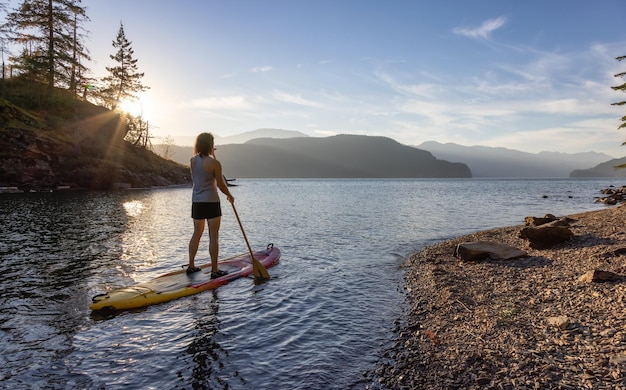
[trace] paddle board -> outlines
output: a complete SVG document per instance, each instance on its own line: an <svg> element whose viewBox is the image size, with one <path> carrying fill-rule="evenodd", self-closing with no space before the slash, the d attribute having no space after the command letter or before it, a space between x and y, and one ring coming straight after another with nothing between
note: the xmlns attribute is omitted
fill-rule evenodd
<svg viewBox="0 0 626 390"><path fill-rule="evenodd" d="M211 262L200 266L202 270L188 275L184 269L163 275L149 281L132 286L115 289L109 292L94 296L89 308L94 311L103 309L114 310L121 310L137 308L165 302L182 297L199 293L203 291L216 288L233 280L253 274L252 260L248 252L219 262L219 269L228 272L227 275L211 280ZM254 257L266 268L270 268L278 262L281 254L279 248L269 244L265 250L254 252Z"/></svg>

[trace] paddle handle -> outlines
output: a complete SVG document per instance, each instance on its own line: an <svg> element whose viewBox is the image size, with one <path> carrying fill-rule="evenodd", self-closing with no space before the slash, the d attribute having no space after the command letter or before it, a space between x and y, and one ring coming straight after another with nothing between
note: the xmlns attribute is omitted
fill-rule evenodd
<svg viewBox="0 0 626 390"><path fill-rule="evenodd" d="M255 258L242 224L238 215L237 211L233 202L231 202L232 207L237 220L244 238L249 251L251 257L251 261L253 269L253 273L256 279L270 279L270 275L263 265Z"/></svg>
<svg viewBox="0 0 626 390"><path fill-rule="evenodd" d="M239 217L236 209L234 203L231 203L233 210L240 228L247 246L251 257L254 259L253 251L252 250L245 232L243 226Z"/></svg>

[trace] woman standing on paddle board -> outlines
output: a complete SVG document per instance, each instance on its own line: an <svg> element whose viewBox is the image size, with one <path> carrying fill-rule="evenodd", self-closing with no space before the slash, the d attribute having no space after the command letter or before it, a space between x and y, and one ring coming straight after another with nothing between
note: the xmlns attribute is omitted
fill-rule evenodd
<svg viewBox="0 0 626 390"><path fill-rule="evenodd" d="M218 189L225 194L228 200L233 204L234 198L228 188L223 176L221 163L215 158L214 137L209 133L202 133L197 136L194 148L194 155L190 160L190 167L193 184L192 193L192 215L194 226L194 231L189 243L189 263L187 269L188 274L202 270L195 266L195 257L197 253L200 240L204 231L206 220L209 228L209 253L211 258L212 268L211 278L217 278L227 273L218 269L218 261L219 245L218 238L221 219L221 207Z"/></svg>

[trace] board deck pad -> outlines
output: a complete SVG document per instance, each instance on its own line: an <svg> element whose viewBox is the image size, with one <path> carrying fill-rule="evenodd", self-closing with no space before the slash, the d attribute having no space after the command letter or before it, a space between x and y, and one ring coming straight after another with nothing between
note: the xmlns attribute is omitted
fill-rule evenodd
<svg viewBox="0 0 626 390"><path fill-rule="evenodd" d="M94 296L90 305L90 310L121 310L138 308L164 302L216 288L238 278L245 277L253 274L252 260L248 252L219 262L219 269L228 273L224 276L211 280L211 263L200 265L201 271L189 274L183 269L157 277L149 281L126 287L115 289L106 293ZM266 268L270 268L280 260L280 250L271 244L264 250L254 252L254 257Z"/></svg>

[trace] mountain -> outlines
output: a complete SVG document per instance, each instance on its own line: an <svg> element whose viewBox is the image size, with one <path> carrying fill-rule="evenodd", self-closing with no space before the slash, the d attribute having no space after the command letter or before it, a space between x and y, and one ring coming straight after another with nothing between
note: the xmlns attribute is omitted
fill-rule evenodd
<svg viewBox="0 0 626 390"><path fill-rule="evenodd" d="M223 137L213 133L216 145L235 144L243 143L256 138L274 138L279 139L307 137L309 136L301 132L288 130L267 128L262 128L238 134L233 136ZM190 146L193 148L195 142L196 136L180 136L175 138L175 145L183 147Z"/></svg>
<svg viewBox="0 0 626 390"><path fill-rule="evenodd" d="M614 168L617 166L626 164L626 156L618 159L613 159L609 161L599 164L592 168L588 169L578 169L571 172L570 177L574 178L583 177L626 177L626 168Z"/></svg>
<svg viewBox="0 0 626 390"><path fill-rule="evenodd" d="M276 129L259 129L227 137L221 137L214 134L216 149L222 149L221 145L242 144L256 138L269 138L284 139L300 137L310 137L302 132ZM193 149L196 137L177 137L178 143L182 140L186 140L182 146L178 144L173 145L157 144L153 145L153 150L158 154L162 156L168 155L170 159L181 164L189 165L190 158L193 154Z"/></svg>
<svg viewBox="0 0 626 390"><path fill-rule="evenodd" d="M427 141L416 147L430 152L438 158L450 161L460 161L467 164L471 170L474 177L569 177L571 172L576 169L594 166L614 157L601 153L591 152L570 154L554 152L529 153L500 147L474 146L469 147L451 143L442 144L434 141Z"/></svg>
<svg viewBox="0 0 626 390"><path fill-rule="evenodd" d="M190 159L193 154L193 146L185 146L171 145L157 144L152 146L155 153L163 157L170 159L175 162L189 166Z"/></svg>
<svg viewBox="0 0 626 390"><path fill-rule="evenodd" d="M245 143L253 139L262 138L284 139L310 137L303 133L296 131L278 129L262 128L228 137L224 137L216 136L215 141L215 145L236 144L240 144Z"/></svg>
<svg viewBox="0 0 626 390"><path fill-rule="evenodd" d="M227 177L250 178L440 178L471 177L471 172L465 164L438 160L431 153L401 144L389 138L352 135L339 135L330 137L320 138L309 137L282 139L261 138L252 140L244 144L221 145L216 153L224 168L224 173Z"/></svg>

